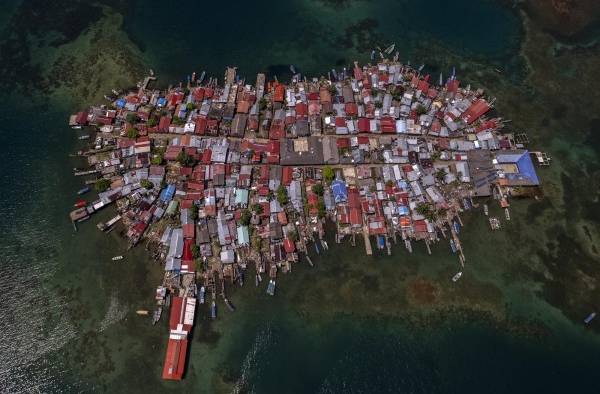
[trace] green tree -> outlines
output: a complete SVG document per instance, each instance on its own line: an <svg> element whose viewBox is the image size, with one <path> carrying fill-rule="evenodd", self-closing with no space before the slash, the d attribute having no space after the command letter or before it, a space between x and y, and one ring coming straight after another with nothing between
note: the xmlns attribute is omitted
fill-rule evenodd
<svg viewBox="0 0 600 394"><path fill-rule="evenodd" d="M131 112L127 113L127 114L125 118L127 123L133 124L137 122L139 118L138 117L136 113Z"/></svg>
<svg viewBox="0 0 600 394"><path fill-rule="evenodd" d="M418 205L416 211L427 219L432 221L436 219L436 213L435 211L430 204L425 203Z"/></svg>
<svg viewBox="0 0 600 394"><path fill-rule="evenodd" d="M322 198L320 198L317 204L318 216L320 218L324 218L326 215L326 209L325 204Z"/></svg>
<svg viewBox="0 0 600 394"><path fill-rule="evenodd" d="M104 178L97 180L94 186L95 190L98 192L103 192L107 190L110 187L111 183L109 179Z"/></svg>
<svg viewBox="0 0 600 394"><path fill-rule="evenodd" d="M375 101L374 106L376 107L374 108L381 109L383 107L383 103L380 101Z"/></svg>
<svg viewBox="0 0 600 394"><path fill-rule="evenodd" d="M335 85L336 84L331 84L328 88L329 93L333 96L337 95L337 89Z"/></svg>
<svg viewBox="0 0 600 394"><path fill-rule="evenodd" d="M152 189L154 186L154 184L150 181L147 179L142 179L140 182L140 184L143 188L148 189Z"/></svg>
<svg viewBox="0 0 600 394"><path fill-rule="evenodd" d="M427 111L426 107L421 104L418 104L415 110L416 114L419 116L423 115L427 113Z"/></svg>
<svg viewBox="0 0 600 394"><path fill-rule="evenodd" d="M193 246L192 244L191 250L193 258L196 259L200 256L200 250L199 246L194 244Z"/></svg>
<svg viewBox="0 0 600 394"><path fill-rule="evenodd" d="M257 203L258 204L254 204L253 209L254 212L258 215L262 214L263 212L263 207L262 205Z"/></svg>
<svg viewBox="0 0 600 394"><path fill-rule="evenodd" d="M191 102L190 102L186 104L186 108L188 111L192 111L194 108L194 104Z"/></svg>
<svg viewBox="0 0 600 394"><path fill-rule="evenodd" d="M131 127L127 129L127 137L131 139L134 139L138 138L139 134L138 130L132 127Z"/></svg>
<svg viewBox="0 0 600 394"><path fill-rule="evenodd" d="M437 170L435 174L436 179L440 182L443 182L447 174L444 168L441 168Z"/></svg>
<svg viewBox="0 0 600 394"><path fill-rule="evenodd" d="M288 231L287 237L294 242L297 242L299 239L299 235L297 230L293 230L289 232Z"/></svg>
<svg viewBox="0 0 600 394"><path fill-rule="evenodd" d="M152 157L151 162L154 165L161 165L164 159L163 155L159 153L157 154L156 154Z"/></svg>
<svg viewBox="0 0 600 394"><path fill-rule="evenodd" d="M262 248L262 240L261 238L257 236L252 239L252 249L256 251L260 251Z"/></svg>
<svg viewBox="0 0 600 394"><path fill-rule="evenodd" d="M189 210L189 214L190 218L191 219L195 221L198 217L198 210L199 212L198 205L197 207L194 203L190 208Z"/></svg>
<svg viewBox="0 0 600 394"><path fill-rule="evenodd" d="M240 224L243 226L248 226L250 223L252 217L252 213L247 209L244 209L241 214L240 220Z"/></svg>
<svg viewBox="0 0 600 394"><path fill-rule="evenodd" d="M158 123L158 122L157 118L153 116L148 120L147 125L149 127L155 127Z"/></svg>
<svg viewBox="0 0 600 394"><path fill-rule="evenodd" d="M333 169L329 166L325 166L323 169L323 177L326 181L327 183L331 183L335 178L335 173Z"/></svg>
<svg viewBox="0 0 600 394"><path fill-rule="evenodd" d="M259 101L259 110L261 111L265 111L263 110L267 109L268 104L268 100L264 97L262 97Z"/></svg>
<svg viewBox="0 0 600 394"><path fill-rule="evenodd" d="M319 183L312 186L312 192L316 194L318 196L323 196L324 193L324 189L323 185Z"/></svg>
<svg viewBox="0 0 600 394"><path fill-rule="evenodd" d="M286 187L282 185L280 185L277 190L277 199L282 206L287 204L289 201L289 200Z"/></svg>
<svg viewBox="0 0 600 394"><path fill-rule="evenodd" d="M189 167L193 166L195 162L194 158L190 155L184 150L183 150L177 155L177 160L181 166L188 167Z"/></svg>

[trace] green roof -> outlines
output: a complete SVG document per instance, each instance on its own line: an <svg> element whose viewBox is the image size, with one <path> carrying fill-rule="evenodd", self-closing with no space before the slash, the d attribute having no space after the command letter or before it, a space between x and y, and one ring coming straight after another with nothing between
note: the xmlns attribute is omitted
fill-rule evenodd
<svg viewBox="0 0 600 394"><path fill-rule="evenodd" d="M248 190L246 189L236 189L235 196L235 204L247 204L248 202Z"/></svg>
<svg viewBox="0 0 600 394"><path fill-rule="evenodd" d="M237 228L237 241L239 245L248 244L249 244L249 236L248 227L246 226L241 226Z"/></svg>

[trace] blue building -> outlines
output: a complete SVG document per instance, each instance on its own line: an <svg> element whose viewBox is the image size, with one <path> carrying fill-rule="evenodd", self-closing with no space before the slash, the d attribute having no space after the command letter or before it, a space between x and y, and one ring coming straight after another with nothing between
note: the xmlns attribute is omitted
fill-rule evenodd
<svg viewBox="0 0 600 394"><path fill-rule="evenodd" d="M538 186L540 182L538 178L530 155L527 150L507 150L505 151L501 151L496 154L497 165L504 175L504 179L506 180L507 186Z"/></svg>
<svg viewBox="0 0 600 394"><path fill-rule="evenodd" d="M334 198L335 204L339 203L348 201L348 196L347 187L344 181L337 179L336 179L332 182L331 187L331 188Z"/></svg>
<svg viewBox="0 0 600 394"><path fill-rule="evenodd" d="M175 186L173 185L169 185L164 189L163 189L160 195L160 197L161 201L165 202L165 203L170 201L173 197L175 193Z"/></svg>

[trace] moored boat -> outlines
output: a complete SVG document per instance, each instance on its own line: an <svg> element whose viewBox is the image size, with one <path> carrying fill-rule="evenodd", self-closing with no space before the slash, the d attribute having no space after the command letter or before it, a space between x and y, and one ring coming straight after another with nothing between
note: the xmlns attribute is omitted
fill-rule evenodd
<svg viewBox="0 0 600 394"><path fill-rule="evenodd" d="M507 221L510 221L510 213L508 208L505 208L505 216Z"/></svg>
<svg viewBox="0 0 600 394"><path fill-rule="evenodd" d="M483 205L484 213L487 217L489 214L489 212L488 205L486 204Z"/></svg>
<svg viewBox="0 0 600 394"><path fill-rule="evenodd" d="M456 253L457 252L457 248L455 243L453 239L450 239L450 245L453 253Z"/></svg>
<svg viewBox="0 0 600 394"><path fill-rule="evenodd" d="M77 194L80 195L84 194L90 191L91 190L89 186L87 186L83 188L78 191Z"/></svg>
<svg viewBox="0 0 600 394"><path fill-rule="evenodd" d="M112 257L113 262L114 261L117 261L123 259L123 256L121 255L117 256Z"/></svg>
<svg viewBox="0 0 600 394"><path fill-rule="evenodd" d="M274 296L275 292L276 283L275 280L271 279L267 288L267 294L273 296Z"/></svg>
<svg viewBox="0 0 600 394"><path fill-rule="evenodd" d="M585 324L589 324L596 316L596 312L591 312L584 320Z"/></svg>
<svg viewBox="0 0 600 394"><path fill-rule="evenodd" d="M204 286L202 286L200 287L199 296L199 300L200 304L204 304L205 300L205 294L206 290Z"/></svg>
<svg viewBox="0 0 600 394"><path fill-rule="evenodd" d="M233 312L234 310L235 312L235 308L228 298L224 298L224 301L229 310Z"/></svg>
<svg viewBox="0 0 600 394"><path fill-rule="evenodd" d="M152 324L154 325L160 320L162 313L162 306L160 306L154 311L153 316Z"/></svg>
<svg viewBox="0 0 600 394"><path fill-rule="evenodd" d="M143 316L145 316L149 314L149 311L147 310L138 310L137 309L136 314Z"/></svg>
<svg viewBox="0 0 600 394"><path fill-rule="evenodd" d="M81 208L86 206L87 204L88 203L84 200L78 200L74 205L75 208Z"/></svg>
<svg viewBox="0 0 600 394"><path fill-rule="evenodd" d="M216 301L212 301L211 310L211 319L216 319L217 315Z"/></svg>
<svg viewBox="0 0 600 394"><path fill-rule="evenodd" d="M462 272L459 272L453 276L452 280L453 282L457 282L461 277L462 276Z"/></svg>
<svg viewBox="0 0 600 394"><path fill-rule="evenodd" d="M459 234L461 229L460 225L457 221L453 221L453 225L454 231L458 234Z"/></svg>

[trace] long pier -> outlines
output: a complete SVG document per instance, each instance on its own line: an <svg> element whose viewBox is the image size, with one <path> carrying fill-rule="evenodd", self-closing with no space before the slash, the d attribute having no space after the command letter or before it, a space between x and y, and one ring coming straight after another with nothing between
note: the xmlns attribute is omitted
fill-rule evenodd
<svg viewBox="0 0 600 394"><path fill-rule="evenodd" d="M366 253L368 255L372 255L373 253L369 235L368 230L366 225L364 226L363 227L363 232L362 230L363 235Z"/></svg>

